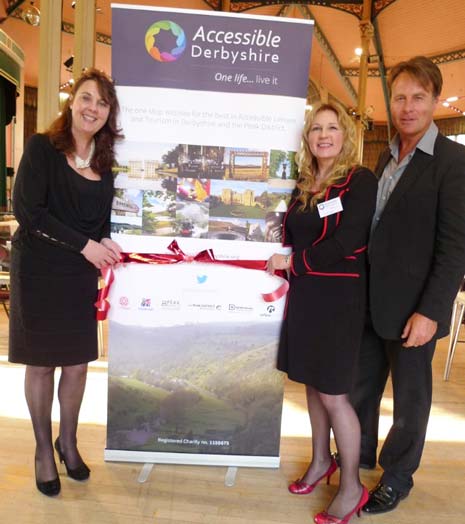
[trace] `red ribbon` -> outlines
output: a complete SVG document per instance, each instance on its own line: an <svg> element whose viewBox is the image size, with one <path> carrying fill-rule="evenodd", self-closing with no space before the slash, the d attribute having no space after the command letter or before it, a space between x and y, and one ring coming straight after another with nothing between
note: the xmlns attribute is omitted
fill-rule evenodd
<svg viewBox="0 0 465 524"><path fill-rule="evenodd" d="M220 264L239 267L247 269L262 270L266 270L266 261L260 260L220 260L216 259L212 249L204 250L193 256L187 255L180 248L176 240L173 240L167 248L173 253L169 254L155 254L121 253L121 263L127 263L132 262L150 264L171 264L183 262L196 262ZM101 270L103 280L103 284L99 289L97 302L95 304L97 311L97 320L105 320L107 316L110 306L108 299L109 292L114 279L114 274L111 266ZM276 274L284 280L279 287L272 292L262 294L262 297L265 302L272 302L277 300L286 294L289 288L289 284L287 280L285 271L277 271Z"/></svg>

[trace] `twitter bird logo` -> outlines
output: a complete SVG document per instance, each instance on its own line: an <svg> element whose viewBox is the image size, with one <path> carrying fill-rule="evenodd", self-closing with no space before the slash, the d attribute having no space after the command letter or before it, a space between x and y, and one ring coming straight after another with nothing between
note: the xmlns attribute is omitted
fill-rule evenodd
<svg viewBox="0 0 465 524"><path fill-rule="evenodd" d="M207 280L207 275L197 275L197 282L200 284L202 284L206 282Z"/></svg>

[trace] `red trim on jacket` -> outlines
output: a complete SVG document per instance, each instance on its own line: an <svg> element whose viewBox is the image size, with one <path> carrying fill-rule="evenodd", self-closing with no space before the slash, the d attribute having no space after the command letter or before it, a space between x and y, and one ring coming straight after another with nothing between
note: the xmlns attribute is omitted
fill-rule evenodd
<svg viewBox="0 0 465 524"><path fill-rule="evenodd" d="M352 260L356 260L357 258L356 254L357 255L360 254L366 251L367 250L367 246L366 245L362 247L355 250L354 249L353 255L348 256L344 257L345 259Z"/></svg>
<svg viewBox="0 0 465 524"><path fill-rule="evenodd" d="M357 165L355 168L354 166L347 176L347 178L340 184L335 184L329 187L340 188L345 187L350 181L353 175L357 168Z"/></svg>
<svg viewBox="0 0 465 524"><path fill-rule="evenodd" d="M327 231L328 221L328 216L325 216L323 220L324 220L323 226L323 230L321 235L318 239L313 242L312 247L319 243L325 236ZM329 186L326 190L324 198L324 201L327 201L329 194L330 191L332 186Z"/></svg>
<svg viewBox="0 0 465 524"><path fill-rule="evenodd" d="M360 273L341 273L321 272L312 270L306 256L306 250L302 250L302 260L307 272L302 275L303 276L345 277L354 278L360 278ZM338 197L342 199L342 196L351 190L347 186L350 182L353 175L356 170L355 166L349 173L346 179L340 184L330 186L326 189L323 201L327 201L331 190L334 188L342 189L338 192ZM312 248L324 239L328 231L329 216L323 217L323 227L322 232L319 238L312 243ZM284 246L292 244L286 244L285 237L285 226L288 214L297 202L296 198L287 210L283 219L283 244ZM357 260L357 255L366 251L367 247L366 245L355 250L352 255L343 258L347 260ZM295 255L291 253L290 266L291 273L295 276L300 276L295 270L293 256ZM339 224L341 219L341 212L336 213L336 228Z"/></svg>
<svg viewBox="0 0 465 524"><path fill-rule="evenodd" d="M282 225L282 244L284 247L289 246L292 244L286 244L286 223L288 215L291 210L297 202L297 200L294 200L290 205L287 210L283 218Z"/></svg>
<svg viewBox="0 0 465 524"><path fill-rule="evenodd" d="M305 276L316 276L337 277L346 277L359 278L361 274L357 273L337 273L321 272L317 272L313 271L310 273L306 273Z"/></svg>
<svg viewBox="0 0 465 524"><path fill-rule="evenodd" d="M304 264L306 268L309 272L312 272L312 270L310 266L307 261L306 256L305 250L304 249L302 258L304 263Z"/></svg>
<svg viewBox="0 0 465 524"><path fill-rule="evenodd" d="M340 184L335 184L327 187L323 201L328 201L329 194L332 188L345 188L349 184L354 173L357 167L353 167L349 173L344 181ZM319 243L326 236L328 224L328 216L324 217L323 230L322 234L312 245L312 247ZM339 192L338 197L341 197L345 192L349 191L348 187ZM340 211L336 217L336 227L339 223L340 219Z"/></svg>
<svg viewBox="0 0 465 524"><path fill-rule="evenodd" d="M292 252L290 260L290 267L291 271L294 276L298 276L297 272L295 271L294 264L294 255Z"/></svg>

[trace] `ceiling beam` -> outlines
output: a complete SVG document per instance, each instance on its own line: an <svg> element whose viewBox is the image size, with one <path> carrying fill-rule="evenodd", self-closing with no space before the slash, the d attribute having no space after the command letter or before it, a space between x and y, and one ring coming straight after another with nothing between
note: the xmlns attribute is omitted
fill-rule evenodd
<svg viewBox="0 0 465 524"><path fill-rule="evenodd" d="M371 41L374 36L374 30L372 22L372 0L363 0L363 11L362 18L359 25L360 31L362 53L360 57L360 71L358 87L358 94L356 120L358 153L359 161L362 162L363 158L364 133L366 124L366 99L368 72L369 49Z"/></svg>
<svg viewBox="0 0 465 524"><path fill-rule="evenodd" d="M357 102L357 94L352 84L348 79L344 69L340 63L328 40L307 5L298 5L299 10L305 19L309 19L314 21L314 33L315 37L318 41L329 61L334 68L341 82L354 104Z"/></svg>
<svg viewBox="0 0 465 524"><path fill-rule="evenodd" d="M345 69L344 70L344 75L347 77L358 77L359 75L359 68L347 68ZM368 77L380 77L380 73L378 68L372 68L368 69Z"/></svg>
<svg viewBox="0 0 465 524"><path fill-rule="evenodd" d="M325 7L338 10L354 16L361 20L363 15L363 4L364 0L295 0L290 4L297 5L311 5ZM273 6L283 4L286 0L229 0L232 12L243 12L267 6ZM398 0L371 0L373 5L373 17L376 17L384 9ZM206 4L214 10L222 10L221 5L223 0L203 0Z"/></svg>
<svg viewBox="0 0 465 524"><path fill-rule="evenodd" d="M97 32L96 35L96 42L111 46L112 42L111 36L106 34ZM75 34L75 28L74 24L63 21L62 24L62 30L64 33L71 34Z"/></svg>
<svg viewBox="0 0 465 524"><path fill-rule="evenodd" d="M391 136L391 129L392 119L390 107L390 99L389 92L387 84L387 74L384 59L383 49L380 35L379 26L376 19L373 20L374 34L374 42L375 48L378 58L378 68L380 75L384 98L387 117L388 138Z"/></svg>
<svg viewBox="0 0 465 524"><path fill-rule="evenodd" d="M428 57L437 65L452 62L465 59L465 49L445 53L431 57Z"/></svg>
<svg viewBox="0 0 465 524"><path fill-rule="evenodd" d="M465 59L465 49L445 53L438 55L428 57L431 61L437 65L441 65ZM359 68L345 68L344 71L344 75L348 77L355 77L359 76ZM372 68L368 70L368 77L381 77L379 69L374 69Z"/></svg>
<svg viewBox="0 0 465 524"><path fill-rule="evenodd" d="M106 34L96 32L96 42L99 43L111 46L112 42L111 36ZM75 28L74 24L62 20L61 28L63 33L71 34L75 35ZM11 16L20 20L24 21L22 17L22 9L17 9Z"/></svg>
<svg viewBox="0 0 465 524"><path fill-rule="evenodd" d="M277 16L282 17L286 17L289 11L292 4L288 4L281 6L281 7L278 12Z"/></svg>

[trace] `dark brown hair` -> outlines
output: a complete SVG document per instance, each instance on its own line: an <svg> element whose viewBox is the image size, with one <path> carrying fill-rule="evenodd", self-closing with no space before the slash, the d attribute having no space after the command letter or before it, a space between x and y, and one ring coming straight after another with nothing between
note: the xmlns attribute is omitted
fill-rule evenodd
<svg viewBox="0 0 465 524"><path fill-rule="evenodd" d="M72 116L70 107L75 95L83 83L90 80L96 82L100 96L110 107L109 115L107 121L94 137L95 143L95 150L90 167L96 172L100 174L110 171L114 164L115 158L113 146L115 141L124 138L116 123L119 112L119 106L113 81L103 72L93 68L89 68L84 70L78 80L74 83L70 97L66 101L59 117L49 127L44 134L48 136L54 147L65 154L73 153L76 147L72 131Z"/></svg>
<svg viewBox="0 0 465 524"><path fill-rule="evenodd" d="M437 98L441 93L443 82L442 75L437 65L433 63L430 59L424 56L416 56L407 61L400 62L390 70L388 78L388 86L390 91L395 80L400 74L405 73L418 81L425 90L431 90L434 98Z"/></svg>

